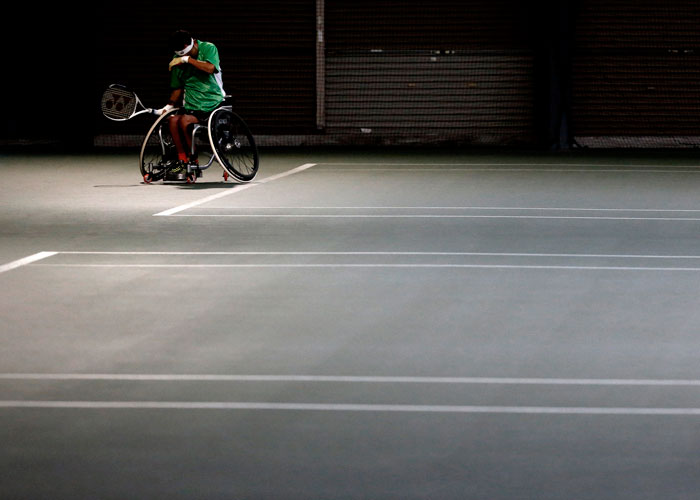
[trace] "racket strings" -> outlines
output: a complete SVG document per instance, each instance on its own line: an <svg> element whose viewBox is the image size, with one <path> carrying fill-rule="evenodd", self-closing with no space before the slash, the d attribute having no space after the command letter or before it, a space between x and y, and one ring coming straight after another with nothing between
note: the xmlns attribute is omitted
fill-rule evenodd
<svg viewBox="0 0 700 500"><path fill-rule="evenodd" d="M118 88L108 88L103 94L101 104L102 113L108 117L118 119L124 119L128 118L134 113L137 102L136 96L132 92Z"/></svg>

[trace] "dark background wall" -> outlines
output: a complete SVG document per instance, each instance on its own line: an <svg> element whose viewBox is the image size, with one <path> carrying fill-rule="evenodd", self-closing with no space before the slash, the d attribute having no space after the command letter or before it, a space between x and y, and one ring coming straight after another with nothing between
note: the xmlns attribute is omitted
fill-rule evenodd
<svg viewBox="0 0 700 500"><path fill-rule="evenodd" d="M573 128L581 135L641 135L662 136L667 135L689 136L699 135L700 127L700 2L681 0L582 0L576 12L576 28L573 32L575 48L572 58Z"/></svg>
<svg viewBox="0 0 700 500"><path fill-rule="evenodd" d="M1 128L3 143L51 141L89 148L97 135L143 134L144 122L112 123L99 116L99 96L106 85L119 82L135 89L147 106L162 107L168 95L168 35L177 28L187 29L201 39L214 41L220 49L226 90L235 97L235 105L257 135L284 136L347 137L346 144L362 140L369 130L378 141L396 142L411 137L419 141L454 139L466 144L523 145L540 147L569 146L580 136L696 136L700 126L700 3L688 0L595 0L524 2L513 0L438 0L428 3L413 0L325 0L324 66L317 66L316 0L297 0L140 2L129 0L111 5L19 5L8 21L9 43L2 82L5 113ZM320 70L323 84L322 92L316 87Z"/></svg>

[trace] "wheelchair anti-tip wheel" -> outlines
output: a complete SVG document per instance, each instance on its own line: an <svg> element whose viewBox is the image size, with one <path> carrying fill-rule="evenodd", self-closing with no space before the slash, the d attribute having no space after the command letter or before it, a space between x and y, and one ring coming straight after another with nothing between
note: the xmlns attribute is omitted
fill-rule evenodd
<svg viewBox="0 0 700 500"><path fill-rule="evenodd" d="M215 110L210 116L208 126L209 138L214 155L221 166L236 180L242 182L249 182L256 176L259 165L258 151L253 137L246 123L228 107L223 107Z"/></svg>

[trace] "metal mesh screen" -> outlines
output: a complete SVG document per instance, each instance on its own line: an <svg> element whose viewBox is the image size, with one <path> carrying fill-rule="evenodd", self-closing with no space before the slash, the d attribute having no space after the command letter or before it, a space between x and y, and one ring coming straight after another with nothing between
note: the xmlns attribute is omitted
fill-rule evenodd
<svg viewBox="0 0 700 500"><path fill-rule="evenodd" d="M690 0L586 0L527 2L512 0L381 0L262 0L253 4L234 1L224 4L203 0L197 15L188 16L188 30L220 47L226 92L234 95L234 109L248 122L260 145L335 144L430 144L448 141L459 144L545 146L558 142L595 147L683 147L700 145L700 4ZM163 106L168 87L166 64L169 54L164 42L175 25L153 27L148 13L125 28L122 19L102 29L96 44L110 58L97 58L99 85L118 81L136 89L147 106ZM132 145L147 127L148 117L110 124L101 115L95 129L103 145ZM188 10L185 0L173 0L173 15Z"/></svg>
<svg viewBox="0 0 700 500"><path fill-rule="evenodd" d="M328 134L345 137L348 142L395 143L458 141L473 144L527 143L532 140L534 124L534 60L528 33L527 17L517 2L499 0L488 2L437 1L428 3L416 1L372 2L360 0L352 3L327 1L326 6L325 129Z"/></svg>
<svg viewBox="0 0 700 500"><path fill-rule="evenodd" d="M647 0L587 0L578 2L575 19L575 32L572 73L572 126L579 143L594 147L684 147L700 145L700 24L700 3L684 0L670 0L662 2Z"/></svg>

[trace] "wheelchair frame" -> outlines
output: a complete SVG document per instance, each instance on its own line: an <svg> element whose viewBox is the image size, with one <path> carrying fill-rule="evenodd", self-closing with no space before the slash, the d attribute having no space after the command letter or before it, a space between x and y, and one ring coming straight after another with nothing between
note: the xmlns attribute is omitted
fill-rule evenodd
<svg viewBox="0 0 700 500"><path fill-rule="evenodd" d="M256 175L259 167L259 156L255 141L246 123L232 109L231 105L222 105L211 112L207 124L197 123L192 127L192 155L209 156L203 164L187 165L186 183L193 183L202 176L202 172L210 167L216 159L224 172L224 182L230 175L236 182L244 183L252 181ZM177 164L177 156L168 125L168 119L178 112L178 107L158 117L150 128L143 141L139 157L139 167L145 183L166 179L169 169ZM203 142L209 144L209 152L200 146ZM201 136L204 129L207 133L206 142Z"/></svg>

